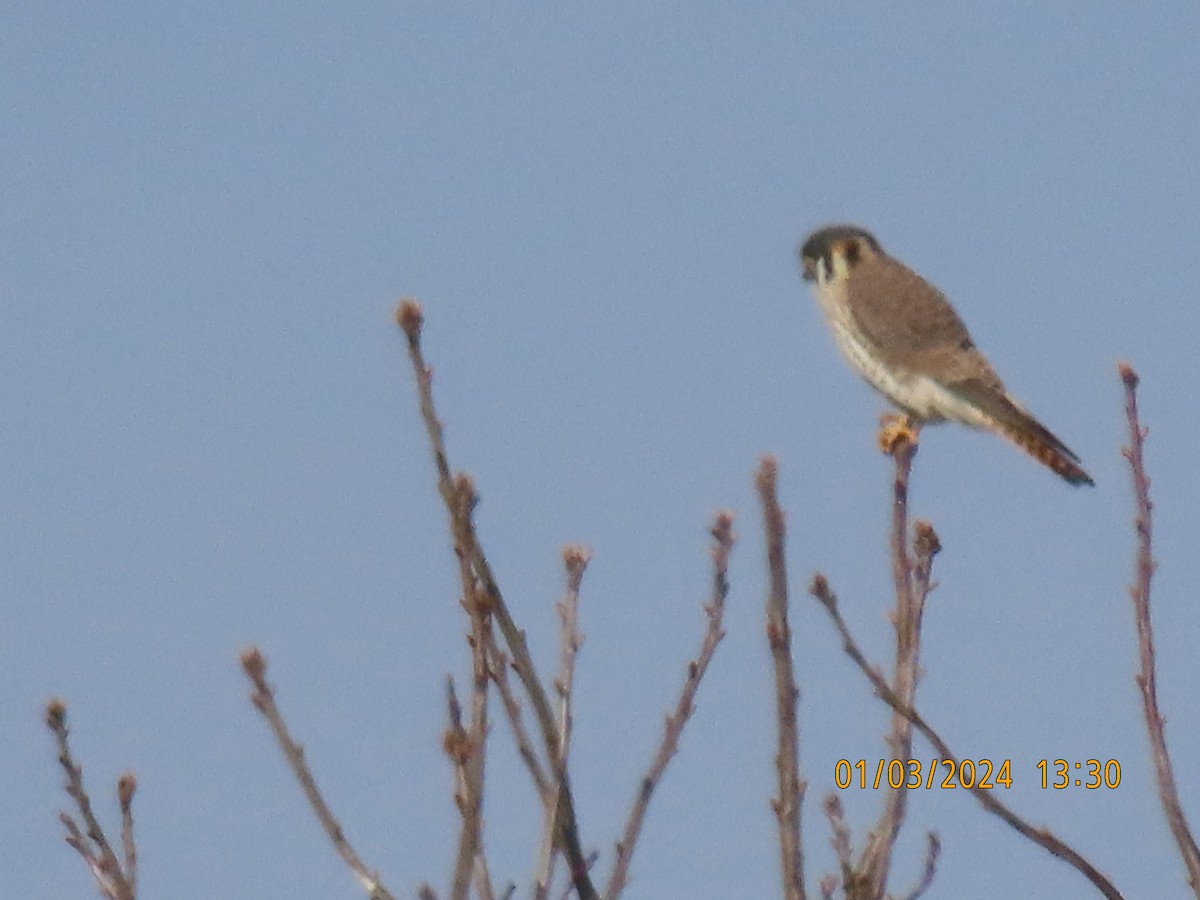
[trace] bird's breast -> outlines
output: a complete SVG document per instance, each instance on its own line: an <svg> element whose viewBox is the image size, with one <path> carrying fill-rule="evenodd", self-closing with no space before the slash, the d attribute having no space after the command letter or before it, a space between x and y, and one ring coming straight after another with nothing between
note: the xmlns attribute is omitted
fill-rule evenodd
<svg viewBox="0 0 1200 900"><path fill-rule="evenodd" d="M814 293L830 325L840 350L858 373L874 388L900 409L924 421L934 422L946 418L944 391L925 377L888 362L880 351L866 338L852 316L842 283L828 282L814 287Z"/></svg>

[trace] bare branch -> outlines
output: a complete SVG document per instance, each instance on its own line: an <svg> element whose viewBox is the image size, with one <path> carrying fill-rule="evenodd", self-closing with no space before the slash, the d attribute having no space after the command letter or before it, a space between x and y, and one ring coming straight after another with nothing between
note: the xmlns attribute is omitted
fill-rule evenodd
<svg viewBox="0 0 1200 900"><path fill-rule="evenodd" d="M915 699L918 678L922 615L928 590L932 552L922 569L910 559L908 548L908 489L912 463L918 448L918 431L906 417L884 416L879 436L880 449L894 459L890 548L896 604L891 616L896 638L896 651L891 685L905 705L911 706ZM888 880L893 850L906 814L907 786L884 791L882 809L875 825L871 830L857 869L868 896L882 896ZM912 725L901 715L893 713L887 742L893 758L906 764L912 754ZM930 546L936 547L937 540L929 523L920 523L932 539ZM914 577L922 571L924 578Z"/></svg>
<svg viewBox="0 0 1200 900"><path fill-rule="evenodd" d="M266 680L266 659L258 648L250 647L241 654L242 668L256 690L250 695L253 704L265 718L317 818L337 852L372 900L393 900L393 896L380 882L377 874L365 865L345 836L341 826L321 794L306 760L303 747L292 738L275 700L273 690Z"/></svg>
<svg viewBox="0 0 1200 900"><path fill-rule="evenodd" d="M454 487L463 477L452 479L444 441L443 428L437 416L432 397L432 371L424 360L421 344L423 317L419 304L410 299L401 301L396 311L396 320L406 336L410 360L416 379L422 416L425 422L438 475L438 487L449 514L451 530L460 566L469 566L471 579L478 585L480 603L499 626L511 656L513 668L530 698L541 731L548 761L560 759L560 737L548 696L538 676L523 633L512 618L478 539L472 519L473 503L463 502L464 492ZM599 900L590 878L587 860L582 850L565 763L562 767L556 822L556 839L567 857L571 879L581 900Z"/></svg>
<svg viewBox="0 0 1200 900"><path fill-rule="evenodd" d="M599 857L599 853L593 850L589 852L585 858L585 862L589 870L594 866ZM574 884L568 883L563 889L560 894L560 900L569 900L571 893L575 888Z"/></svg>
<svg viewBox="0 0 1200 900"><path fill-rule="evenodd" d="M714 541L710 551L713 567L711 600L704 607L707 625L698 654L688 665L683 686L674 709L665 719L663 736L652 763L641 781L621 838L615 847L615 862L605 890L605 900L618 900L627 884L629 867L651 798L658 785L669 762L677 751L681 734L693 711L696 693L717 647L724 636L722 621L729 588L727 573L729 557L736 537L733 531L733 514L727 510L716 513L710 532Z"/></svg>
<svg viewBox="0 0 1200 900"><path fill-rule="evenodd" d="M928 844L922 877L916 887L905 896L904 900L918 900L931 885L936 872L936 866L941 850L940 837L933 831L927 833Z"/></svg>
<svg viewBox="0 0 1200 900"><path fill-rule="evenodd" d="M1129 591L1133 603L1139 648L1140 668L1136 681L1142 695L1144 715L1152 751L1160 802L1188 873L1188 881L1195 895L1200 899L1200 854L1183 810L1165 737L1165 719L1158 704L1156 680L1156 660L1150 609L1151 579L1156 567L1152 554L1152 504L1149 497L1150 480L1144 466L1144 442L1148 431L1140 425L1137 404L1138 374L1127 364L1121 364L1118 369L1125 388L1126 415L1130 433L1130 446L1122 451L1130 465L1136 505L1135 529L1137 538L1134 582Z"/></svg>
<svg viewBox="0 0 1200 900"><path fill-rule="evenodd" d="M507 673L512 664L508 656L497 646L493 633L489 631L488 657L491 677L500 696L520 756L530 774L540 798L545 798L552 789L549 777L534 747L524 723L520 701L515 696Z"/></svg>
<svg viewBox="0 0 1200 900"><path fill-rule="evenodd" d="M581 900L598 900L598 895L589 875L590 865L582 849L566 763L561 756L558 730L548 697L538 677L523 631L519 630L510 614L481 549L474 537L474 529L471 525L471 555L493 614L512 656L512 665L532 703L541 732L547 759L560 759L558 775L558 802L556 816L556 839L566 855L572 881Z"/></svg>
<svg viewBox="0 0 1200 900"><path fill-rule="evenodd" d="M777 461L773 456L762 457L755 478L764 517L770 586L766 603L766 631L774 669L778 734L776 763L779 795L771 803L778 823L782 879L785 900L805 900L803 847L801 837L802 806L807 784L800 776L797 707L799 692L795 678L791 652L791 631L788 619L788 590L784 548L786 529L784 515L777 498Z"/></svg>
<svg viewBox="0 0 1200 900"><path fill-rule="evenodd" d="M824 810L832 830L831 843L841 868L841 881L846 897L854 896L858 879L853 862L853 851L850 831L845 821L844 810L837 794L831 793L825 797ZM822 887L823 893L831 897L837 881L836 876L828 875L821 883L830 885L829 889Z"/></svg>
<svg viewBox="0 0 1200 900"><path fill-rule="evenodd" d="M560 701L559 731L560 735L560 750L564 758L569 756L572 727L571 703L576 659L583 642L583 636L579 629L579 619L578 612L580 585L590 557L590 552L582 546L572 545L564 548L562 555L567 574L567 584L564 597L557 605L560 622L560 666L555 685Z"/></svg>
<svg viewBox="0 0 1200 900"><path fill-rule="evenodd" d="M54 698L46 705L45 722L55 737L60 765L66 777L65 789L73 801L86 830L86 836L72 816L64 812L60 814L60 820L67 832L66 842L81 855L92 874L102 895L110 900L136 900L136 848L133 843L132 802L136 781L131 774L123 775L118 784L118 797L122 814L122 835L127 868L122 868L92 808L90 799L84 787L81 766L75 762L69 748L65 702Z"/></svg>
<svg viewBox="0 0 1200 900"><path fill-rule="evenodd" d="M474 883L479 900L495 900L495 895L486 858L482 852L475 857L475 871ZM511 885L506 893L510 896L516 885Z"/></svg>
<svg viewBox="0 0 1200 900"><path fill-rule="evenodd" d="M583 636L579 629L579 596L582 579L590 558L590 552L582 545L570 545L562 549L562 556L567 578L565 593L557 605L560 622L560 660L559 671L554 686L559 698L558 728L560 736L560 759L551 762L556 775L553 784L544 787L535 773L535 778L543 804L543 835L539 845L538 862L534 883L533 900L544 900L548 896L557 857L557 847L554 839L558 807L558 793L565 762L569 757L573 724L572 703L575 667Z"/></svg>
<svg viewBox="0 0 1200 900"><path fill-rule="evenodd" d="M483 858L479 850L481 842L482 796L482 767L479 760L484 748L474 727L464 727L462 710L452 678L447 678L447 708L448 726L443 738L443 748L453 765L455 774L455 800L462 820L459 843L452 878L451 897L457 900L466 900L478 863Z"/></svg>
<svg viewBox="0 0 1200 900"><path fill-rule="evenodd" d="M122 821L121 836L124 859L124 872L129 884L131 896L137 896L137 850L134 834L134 826L132 810L132 801L137 788L136 775L132 772L126 772L118 779L118 798Z"/></svg>
<svg viewBox="0 0 1200 900"><path fill-rule="evenodd" d="M959 758L932 727L928 725L913 707L905 704L876 668L869 663L849 630L839 610L836 595L832 592L824 575L817 573L808 589L830 616L842 640L844 652L853 660L870 682L876 694L896 712L905 717L933 746L939 758L952 761L956 766ZM986 810L1000 818L1021 834L1057 857L1064 860L1082 874L1109 900L1122 900L1122 894L1090 863L1046 828L1035 828L997 799L994 792L975 785L968 789Z"/></svg>
<svg viewBox="0 0 1200 900"><path fill-rule="evenodd" d="M483 811L487 736L489 732L488 717L488 687L491 680L492 667L487 655L488 647L494 644L487 601L475 582L464 581L466 604L472 628L469 642L472 664L471 721L469 732L470 753L465 763L466 789L462 811L462 826L460 834L460 857L463 894L452 894L453 900L467 900L467 887L473 873L481 898L490 898L493 893L490 882L486 882L488 870L483 848ZM454 884L458 884L460 870L456 867ZM456 481L469 483L469 479L461 476ZM463 508L473 508L473 499L469 504L464 503Z"/></svg>

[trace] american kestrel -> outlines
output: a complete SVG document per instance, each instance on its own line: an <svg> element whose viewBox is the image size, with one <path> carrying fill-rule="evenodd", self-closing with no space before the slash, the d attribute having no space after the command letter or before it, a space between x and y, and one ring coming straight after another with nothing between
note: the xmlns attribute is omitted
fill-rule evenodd
<svg viewBox="0 0 1200 900"><path fill-rule="evenodd" d="M1009 395L944 294L902 263L887 254L873 235L854 225L835 225L815 231L800 248L804 280L809 281L843 354L869 383L918 424L951 420L1004 436L1073 485L1094 484L1075 454Z"/></svg>

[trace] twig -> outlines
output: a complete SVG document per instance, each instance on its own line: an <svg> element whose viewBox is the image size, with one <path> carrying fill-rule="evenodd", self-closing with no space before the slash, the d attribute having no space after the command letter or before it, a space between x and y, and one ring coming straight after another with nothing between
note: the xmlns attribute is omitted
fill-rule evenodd
<svg viewBox="0 0 1200 900"><path fill-rule="evenodd" d="M853 862L853 851L850 831L845 822L843 807L837 794L831 793L825 797L824 808L826 816L830 823L832 833L831 842L841 870L841 880L846 898L856 895L856 883L858 879ZM833 876L826 876L822 883L835 884L837 879ZM833 887L826 890L823 886L823 894L832 895Z"/></svg>
<svg viewBox="0 0 1200 900"><path fill-rule="evenodd" d="M132 772L125 772L118 780L118 798L122 822L121 837L124 859L124 871L130 887L131 896L137 896L137 848L134 836L134 825L132 811L132 803L137 787L136 775Z"/></svg>
<svg viewBox="0 0 1200 900"><path fill-rule="evenodd" d="M805 898L803 847L801 837L802 806L807 784L800 776L797 707L799 692L795 678L791 652L791 631L788 619L788 591L784 545L786 529L784 515L777 498L777 461L773 456L762 457L755 479L764 518L770 584L766 604L766 633L773 662L778 732L776 764L778 775L778 797L771 801L777 822L780 842L781 873L785 900L801 900Z"/></svg>
<svg viewBox="0 0 1200 900"><path fill-rule="evenodd" d="M1149 496L1150 480L1144 467L1144 442L1148 431L1140 425L1137 406L1138 376L1129 364L1121 364L1118 369L1125 388L1126 413L1130 434L1130 446L1122 451L1131 468L1136 508L1135 526L1137 541L1134 584L1128 589L1133 603L1139 648L1140 669L1135 679L1142 695L1144 715L1152 751L1159 796L1167 821L1187 870L1189 885L1200 899L1200 853L1189 826L1181 804L1165 737L1165 721L1158 704L1156 681L1156 660L1150 609L1151 579L1156 567L1152 554L1152 506Z"/></svg>
<svg viewBox="0 0 1200 900"><path fill-rule="evenodd" d="M605 900L618 900L627 884L629 867L651 798L658 785L669 762L677 751L681 734L693 711L696 693L717 647L724 637L723 616L729 588L727 573L730 554L736 538L733 529L733 514L727 510L716 513L710 532L714 541L710 551L713 567L711 600L704 606L707 624L698 654L688 665L684 682L674 709L665 719L663 737L649 768L641 780L621 838L616 845L614 866L605 890Z"/></svg>
<svg viewBox="0 0 1200 900"><path fill-rule="evenodd" d="M589 874L590 864L582 849L566 763L559 750L559 736L548 696L539 679L523 632L517 627L508 610L486 559L470 525L472 562L479 575L492 612L511 653L513 668L530 698L541 731L547 759L561 759L558 772L558 801L556 815L556 839L565 853L570 870L570 876L580 900L600 900Z"/></svg>
<svg viewBox="0 0 1200 900"><path fill-rule="evenodd" d="M423 317L419 304L412 300L402 300L397 309L396 319L407 339L409 355L416 379L422 416L425 422L438 475L438 486L449 514L451 529L460 565L467 565L477 583L488 612L499 626L512 659L513 668L529 696L541 731L547 759L558 760L560 738L550 702L537 673L523 633L512 619L477 536L471 516L473 504L459 502L459 491L454 489L444 442L443 429L432 400L432 372L424 359L420 341ZM589 875L587 859L582 850L568 776L564 765L556 815L556 839L567 857L571 879L581 900L599 900Z"/></svg>
<svg viewBox="0 0 1200 900"><path fill-rule="evenodd" d="M462 708L457 696L453 679L447 677L447 708L448 726L443 738L443 748L453 764L455 775L455 799L462 821L459 844L452 879L451 897L457 900L466 900L473 877L477 877L477 864L483 860L479 851L482 810L482 766L479 762L482 746L474 725L469 728L463 726Z"/></svg>
<svg viewBox="0 0 1200 900"><path fill-rule="evenodd" d="M366 866L347 839L339 823L321 794L306 760L302 746L293 739L275 702L273 689L266 680L267 662L258 647L251 647L241 653L241 662L244 672L256 688L250 696L253 704L265 718L317 818L337 852L372 900L393 900L393 896L378 879L378 875Z"/></svg>
<svg viewBox="0 0 1200 900"><path fill-rule="evenodd" d="M72 816L64 811L58 816L67 832L66 842L80 854L91 872L102 895L110 900L136 900L136 850L133 837L132 802L137 780L128 772L118 780L118 796L122 817L122 839L126 865L123 869L92 809L91 802L83 784L82 769L74 760L69 748L65 702L54 698L46 705L45 722L55 737L60 765L66 776L65 789L73 801L86 830L86 835Z"/></svg>
<svg viewBox="0 0 1200 900"><path fill-rule="evenodd" d="M935 730L927 724L914 708L905 704L876 668L869 663L849 630L839 610L836 595L832 592L824 575L817 573L808 589L829 614L843 642L843 650L855 663L869 680L877 695L895 711L906 718L933 746L939 758L952 761L956 766L959 759ZM997 816L1017 831L1055 856L1065 861L1087 878L1108 900L1122 900L1122 895L1099 871L1078 853L1045 828L1035 828L994 797L996 792L979 787L977 783L968 789L987 811Z"/></svg>
<svg viewBox="0 0 1200 900"><path fill-rule="evenodd" d="M464 763L465 791L462 796L459 852L453 878L452 900L467 900L471 881L481 886L479 892L482 898L491 898L492 892L490 882L484 883L488 870L483 849L483 810L487 737L489 732L488 721L488 686L491 680L491 665L488 658L488 647L494 644L487 602L471 572L463 567L464 602L471 624L471 632L468 642L471 651L472 671L471 714L467 757ZM460 497L460 509L469 510L475 506L474 488L467 476L461 474L455 481Z"/></svg>
<svg viewBox="0 0 1200 900"><path fill-rule="evenodd" d="M512 663L508 656L497 645L493 634L489 632L492 641L488 647L488 656L492 681L496 685L520 756L529 772L539 796L544 799L551 790L551 783L540 758L537 754L524 723L520 701L514 695L508 676L508 671Z"/></svg>
<svg viewBox="0 0 1200 900"><path fill-rule="evenodd" d="M926 834L928 842L924 868L921 879L911 892L904 896L904 900L918 900L931 885L936 872L937 861L940 855L941 849L940 837L936 833L931 831Z"/></svg>
<svg viewBox="0 0 1200 900"><path fill-rule="evenodd" d="M595 864L599 857L598 852L593 850L589 852L585 858L585 862L589 870ZM561 900L569 900L572 890L574 890L574 884L568 883L562 890L559 896Z"/></svg>
<svg viewBox="0 0 1200 900"><path fill-rule="evenodd" d="M429 434L438 476L438 488L448 512L462 589L462 604L472 625L468 640L472 661L471 725L464 746L470 750L457 773L459 784L456 794L462 821L452 879L451 900L466 900L475 868L476 857L482 854L482 810L487 738L487 686L491 676L486 649L491 642L490 600L474 564L472 548L476 541L471 515L478 499L472 480L465 473L452 476L444 446L443 430L433 405L431 388L432 372L421 357L419 342L421 319L420 308L414 303L404 303L397 311L397 320L409 338L410 357L417 377L421 411Z"/></svg>
<svg viewBox="0 0 1200 900"><path fill-rule="evenodd" d="M560 758L557 729L547 695L538 678L523 632L518 629L510 615L480 548L475 544L473 556L483 575L483 581L494 615L512 655L513 668L530 698L541 731L546 754L549 759ZM589 875L590 864L582 849L566 763L560 764L556 820L557 840L565 853L570 870L570 876L580 900L598 900L598 895Z"/></svg>
<svg viewBox="0 0 1200 900"><path fill-rule="evenodd" d="M560 700L559 728L561 753L564 758L569 756L572 727L571 703L576 659L584 639L578 624L578 612L580 585L590 557L590 552L582 546L572 545L563 549L562 555L567 575L567 585L563 599L556 605L560 620L560 666L555 688Z"/></svg>
<svg viewBox="0 0 1200 900"><path fill-rule="evenodd" d="M535 779L543 805L543 836L539 846L538 864L534 881L533 900L546 900L551 885L557 853L555 839L558 804L558 791L565 762L569 757L573 723L572 706L575 666L583 640L578 623L578 612L580 588L583 576L590 558L590 551L579 545L569 545L563 549L562 556L567 578L564 595L557 605L560 622L560 660L559 671L554 686L559 698L559 717L558 722L560 759L551 762L556 775L552 786L544 786L535 774Z"/></svg>
<svg viewBox="0 0 1200 900"><path fill-rule="evenodd" d="M475 874L474 883L479 900L495 900L495 895L486 858L482 852L475 856ZM513 885L506 894L511 895Z"/></svg>

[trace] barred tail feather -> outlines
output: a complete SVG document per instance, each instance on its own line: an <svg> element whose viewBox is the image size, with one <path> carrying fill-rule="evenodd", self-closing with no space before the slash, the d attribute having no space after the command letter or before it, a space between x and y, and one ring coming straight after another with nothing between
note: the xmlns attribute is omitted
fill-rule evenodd
<svg viewBox="0 0 1200 900"><path fill-rule="evenodd" d="M1000 422L1000 432L1019 447L1071 484L1094 486L1094 481L1078 463L1076 457L1050 433L1036 421L1030 420L1036 429L1022 429ZM1039 431L1053 439L1053 443L1046 441Z"/></svg>
<svg viewBox="0 0 1200 900"><path fill-rule="evenodd" d="M995 430L1071 484L1094 486L1094 481L1082 467L1078 456L1059 439L1019 405L995 386L984 384L974 379L953 384L952 391L975 405L994 425Z"/></svg>

